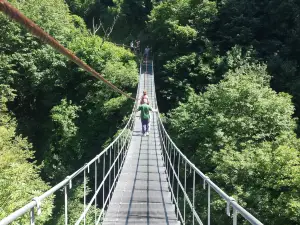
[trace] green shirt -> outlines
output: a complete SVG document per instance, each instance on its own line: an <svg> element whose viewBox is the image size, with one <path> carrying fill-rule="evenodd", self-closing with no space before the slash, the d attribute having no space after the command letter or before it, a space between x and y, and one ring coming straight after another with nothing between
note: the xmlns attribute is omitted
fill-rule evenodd
<svg viewBox="0 0 300 225"><path fill-rule="evenodd" d="M143 104L139 106L138 110L141 111L141 119L142 119L146 120L150 118L149 110L150 111L152 111L152 108L147 104Z"/></svg>

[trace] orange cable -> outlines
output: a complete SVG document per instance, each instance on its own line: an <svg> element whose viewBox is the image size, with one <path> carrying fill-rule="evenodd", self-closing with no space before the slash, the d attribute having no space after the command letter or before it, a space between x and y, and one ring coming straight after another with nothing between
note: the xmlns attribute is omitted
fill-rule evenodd
<svg viewBox="0 0 300 225"><path fill-rule="evenodd" d="M102 80L106 84L117 92L124 95L128 98L135 100L135 99L124 92L104 78L104 77L77 57L72 51L66 48L62 45L54 38L49 34L42 29L31 20L24 15L17 9L5 0L0 0L0 11L9 16L13 20L22 25L29 30L32 34L36 36L42 41L49 45L58 51L76 64L90 74L98 79Z"/></svg>

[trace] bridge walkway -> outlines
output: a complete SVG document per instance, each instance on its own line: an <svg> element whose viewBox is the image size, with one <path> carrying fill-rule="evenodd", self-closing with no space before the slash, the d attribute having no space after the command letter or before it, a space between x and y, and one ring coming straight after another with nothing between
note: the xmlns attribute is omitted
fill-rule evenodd
<svg viewBox="0 0 300 225"><path fill-rule="evenodd" d="M171 193L168 186L166 170L162 156L162 151L160 139L158 131L157 117L156 113L151 113L150 132L149 136L142 136L141 130L140 113L136 113L133 135L127 154L122 171L103 221L103 225L166 225L179 225L175 212L175 206L171 201ZM145 89L148 94L150 105L154 108L156 104L155 94L154 79L152 68L152 63L151 61L144 65L140 77L139 94Z"/></svg>

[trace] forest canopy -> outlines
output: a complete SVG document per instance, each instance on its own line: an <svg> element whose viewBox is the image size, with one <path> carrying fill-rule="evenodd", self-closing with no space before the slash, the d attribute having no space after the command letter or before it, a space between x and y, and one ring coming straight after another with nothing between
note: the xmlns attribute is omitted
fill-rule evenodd
<svg viewBox="0 0 300 225"><path fill-rule="evenodd" d="M159 105L166 114L166 125L171 136L178 146L199 168L217 182L229 194L235 197L246 208L265 224L300 224L300 181L300 152L298 135L299 131L299 87L299 67L297 47L300 42L299 25L298 17L300 10L298 1L280 1L274 0L256 1L252 0L248 1L225 0L211 1L176 0L161 2L153 7L147 22L150 41L155 52L155 59ZM222 215L219 201L214 199L213 208ZM215 219L214 224L228 224L225 217ZM205 202L200 196L197 201L205 206Z"/></svg>
<svg viewBox="0 0 300 225"><path fill-rule="evenodd" d="M164 1L136 0L41 0L38 5L34 0L23 1L10 0L11 3L105 77L127 93L134 94L138 80L137 64L139 56L114 43L129 45L130 41L141 40L142 48L149 45L154 56L155 78L159 108L164 115L165 125L173 140L188 158L230 195L235 197L239 203L265 224L276 225L300 225L300 147L299 143L300 87L299 53L300 41L300 2L296 0L285 1L279 0L168 0ZM37 195L60 181L94 156L123 127L125 118L131 112L132 102L112 91L101 82L96 80L5 16L0 13L0 203L0 217L7 215L28 201L32 196ZM63 204L54 197L46 203L44 216L39 218L41 224L58 224L62 222ZM82 204L81 186L77 184L70 194L72 222ZM226 213L221 213L219 217L211 219L213 224L227 224ZM224 212L217 199L212 199L212 207L215 212ZM20 184L26 182L26 188L22 189L19 183L8 185L19 177ZM196 201L200 206L207 203L198 195ZM1 201L14 192L12 201ZM12 171L12 165L17 165Z"/></svg>
<svg viewBox="0 0 300 225"><path fill-rule="evenodd" d="M44 44L25 29L0 13L0 81L1 85L0 138L0 196L1 200L0 211L1 218L18 209L34 197L38 196L76 170L102 150L101 146L124 125L124 119L131 111L132 101L125 98L114 92L101 81L95 79L50 47ZM100 73L107 79L129 94L135 93L138 79L136 56L127 50L107 41L103 43L102 38L89 32L83 20L70 12L67 4L62 0L41 0L37 5L35 0L23 1L12 0L11 3L78 56ZM64 203L57 200L53 208L53 197L43 205L43 216L39 218L39 223L43 224L47 221L51 224L57 224L61 217L59 212ZM74 212L79 209L83 196L78 190L83 188L74 184L74 190L69 193L71 200L76 207L71 208ZM74 219L68 218L72 221L77 217L76 213L69 212Z"/></svg>

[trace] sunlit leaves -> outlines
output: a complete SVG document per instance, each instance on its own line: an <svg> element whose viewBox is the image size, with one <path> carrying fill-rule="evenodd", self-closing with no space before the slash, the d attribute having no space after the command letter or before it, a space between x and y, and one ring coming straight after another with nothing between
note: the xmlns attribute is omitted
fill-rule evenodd
<svg viewBox="0 0 300 225"><path fill-rule="evenodd" d="M13 92L8 86L0 85L0 172L0 218L3 218L23 206L27 203L32 200L32 198L40 195L50 187L43 181L39 175L41 167L37 166L35 161L33 161L34 157L31 144L26 139L21 136L16 134L16 122L12 115L6 110L6 103L13 100L14 96ZM43 201L43 214L36 220L40 223L43 223L48 220L49 220L52 213L52 196ZM29 220L29 214L27 214L18 220L18 222L26 224ZM31 164L28 160L32 160Z"/></svg>
<svg viewBox="0 0 300 225"><path fill-rule="evenodd" d="M226 143L233 143L238 146L242 142L254 142L266 140L272 140L283 131L289 131L295 129L295 122L291 117L294 111L290 96L283 93L278 94L268 87L268 82L269 78L265 72L265 67L259 66L251 66L247 65L233 72L229 72L219 84L209 86L207 90L204 94L196 95L191 95L187 103L181 105L170 114L171 129L175 131L180 145L191 150L199 149L199 154L201 165L209 165L208 161L204 162L206 158L203 155L210 157L211 151L216 151L223 147Z"/></svg>
<svg viewBox="0 0 300 225"><path fill-rule="evenodd" d="M244 203L246 208L254 209L252 212L260 218L263 223L268 224L298 224L300 217L299 213L300 207L300 181L299 177L300 169L300 160L299 156L300 142L293 133L285 132L277 137L275 141L271 142L266 141L259 144L246 144L240 152L233 146L228 145L222 150L214 155L214 161L217 166L213 176L228 192L237 194L239 201Z"/></svg>

